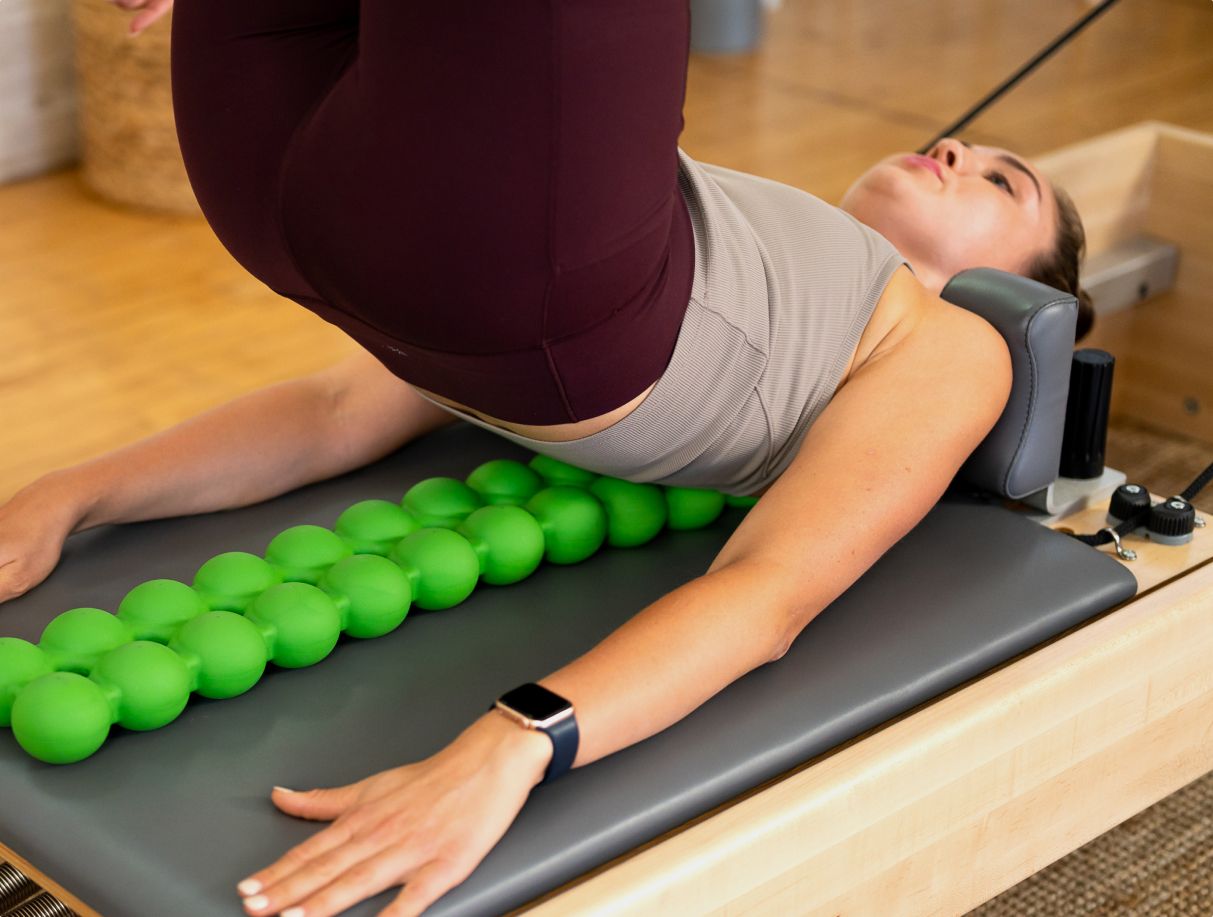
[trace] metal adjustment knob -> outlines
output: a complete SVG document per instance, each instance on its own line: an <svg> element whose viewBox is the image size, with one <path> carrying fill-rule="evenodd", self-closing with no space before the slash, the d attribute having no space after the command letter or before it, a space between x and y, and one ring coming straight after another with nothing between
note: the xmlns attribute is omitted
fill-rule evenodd
<svg viewBox="0 0 1213 917"><path fill-rule="evenodd" d="M1140 510L1150 508L1150 496L1148 490L1141 485L1133 483L1127 483L1118 487L1114 492L1111 498L1106 521L1111 525L1116 526ZM1134 528L1134 533L1144 532L1146 528L1146 517L1142 516L1142 523Z"/></svg>
<svg viewBox="0 0 1213 917"><path fill-rule="evenodd" d="M1150 540L1164 544L1177 545L1186 543L1192 540L1195 523L1195 509L1191 503L1179 496L1174 496L1152 506L1149 516L1148 528Z"/></svg>

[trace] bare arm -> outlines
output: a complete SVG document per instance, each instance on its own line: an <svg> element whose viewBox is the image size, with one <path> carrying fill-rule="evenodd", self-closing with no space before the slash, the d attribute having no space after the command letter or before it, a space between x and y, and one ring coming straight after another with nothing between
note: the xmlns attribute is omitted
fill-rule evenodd
<svg viewBox="0 0 1213 917"><path fill-rule="evenodd" d="M644 739L682 719L738 677L783 655L801 630L925 515L1000 415L1010 390L1010 357L999 333L978 317L962 318L942 301L897 342L869 359L835 395L808 435L792 465L750 510L707 572L649 605L585 654L540 681L575 704L581 738L573 766L583 766ZM273 802L290 815L336 821L242 883L246 913L274 913L299 902L307 913L332 914L392 884L406 883L395 906L415 914L469 874L508 828L551 760L550 740L491 710L481 715L448 747L423 761L388 770L346 786L295 792L274 789ZM870 507L854 524L838 527L829 506L841 497Z"/></svg>
<svg viewBox="0 0 1213 917"><path fill-rule="evenodd" d="M573 701L583 737L574 767L588 763L667 728L752 668L781 657L801 630L921 520L942 495L962 463L990 431L1005 406L1011 383L1011 362L1003 337L980 317L940 301L891 346L866 362L834 397L812 427L791 466L748 513L705 574L650 605L580 658L542 680L542 684ZM831 507L839 498L848 500L848 524L841 528Z"/></svg>
<svg viewBox="0 0 1213 917"><path fill-rule="evenodd" d="M186 515L245 506L368 464L435 428L458 421L458 417L427 400L362 349L325 370L258 389L134 443L70 467L50 472L27 485L0 506L0 604L24 594L42 582L58 563L67 536L99 525Z"/></svg>
<svg viewBox="0 0 1213 917"><path fill-rule="evenodd" d="M419 435L459 419L426 400L361 348L345 360L316 373L276 383L246 394L139 441L48 476L44 487L59 488L65 500L76 501L80 515L73 532L103 524L187 515L249 505L362 466L383 457Z"/></svg>

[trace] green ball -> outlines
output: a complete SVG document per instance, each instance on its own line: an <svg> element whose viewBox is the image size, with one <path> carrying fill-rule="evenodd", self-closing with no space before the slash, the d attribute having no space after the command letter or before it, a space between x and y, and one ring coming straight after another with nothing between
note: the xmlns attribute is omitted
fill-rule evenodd
<svg viewBox="0 0 1213 917"><path fill-rule="evenodd" d="M607 536L607 514L601 502L585 489L573 486L553 486L540 491L524 507L537 521L544 535L546 561L557 564L571 564L583 561L599 550Z"/></svg>
<svg viewBox="0 0 1213 917"><path fill-rule="evenodd" d="M370 499L356 503L345 510L337 519L334 530L351 548L355 554L375 554L385 557L399 540L420 528L420 523L399 505L388 500Z"/></svg>
<svg viewBox="0 0 1213 917"><path fill-rule="evenodd" d="M40 647L19 638L0 637L0 727L10 726L12 706L15 699L29 682L54 670L51 661Z"/></svg>
<svg viewBox="0 0 1213 917"><path fill-rule="evenodd" d="M128 592L119 605L117 617L130 626L136 640L148 640L166 644L178 627L185 622L209 610L206 601L194 588L173 579L154 579L138 585Z"/></svg>
<svg viewBox="0 0 1213 917"><path fill-rule="evenodd" d="M257 683L265 669L268 657L265 640L255 624L241 615L226 611L210 611L181 625L170 641L169 647L181 656L190 670L194 689L202 696L215 699L229 698L244 693Z"/></svg>
<svg viewBox="0 0 1213 917"><path fill-rule="evenodd" d="M415 606L429 610L444 609L460 603L468 597L474 589L480 576L479 557L466 538L454 531L444 528L424 528L402 540L393 550L391 559L402 567L410 579Z"/></svg>
<svg viewBox="0 0 1213 917"><path fill-rule="evenodd" d="M589 487L600 475L545 455L536 455L530 460L529 465L534 471L542 477L549 486L566 486Z"/></svg>
<svg viewBox="0 0 1213 917"><path fill-rule="evenodd" d="M177 653L158 642L137 640L114 650L100 659L89 678L105 689L115 690L118 698L118 724L130 730L149 730L159 728L175 720L185 708L191 692L191 675L185 662Z"/></svg>
<svg viewBox="0 0 1213 917"><path fill-rule="evenodd" d="M482 581L495 585L506 585L525 579L543 562L545 548L545 538L543 529L533 516L521 507L506 505L484 507L472 513L455 530L467 539L478 556Z"/></svg>
<svg viewBox="0 0 1213 917"><path fill-rule="evenodd" d="M724 495L717 490L679 487L665 487L664 492L667 508L667 527L672 530L691 530L705 527L717 519L723 511L725 506Z"/></svg>
<svg viewBox="0 0 1213 917"><path fill-rule="evenodd" d="M618 478L602 476L589 487L590 492L601 501L606 510L608 518L608 543L615 547L632 547L645 544L652 540L662 531L667 519L667 511L665 498L660 487L652 484L631 482Z"/></svg>
<svg viewBox="0 0 1213 917"><path fill-rule="evenodd" d="M480 497L471 487L459 480L449 477L432 477L419 482L407 491L401 501L403 508L416 518L423 527L453 528L473 511L483 505Z"/></svg>
<svg viewBox="0 0 1213 917"><path fill-rule="evenodd" d="M243 613L250 601L266 589L283 581L281 574L264 558L248 552L233 551L220 554L206 561L195 574L193 585L211 610L224 610Z"/></svg>
<svg viewBox="0 0 1213 917"><path fill-rule="evenodd" d="M334 532L321 526L306 524L290 527L273 538L266 549L266 558L282 575L285 582L299 582L315 585L325 570L339 560L352 554L352 549Z"/></svg>
<svg viewBox="0 0 1213 917"><path fill-rule="evenodd" d="M276 665L286 668L301 668L317 663L329 655L337 644L341 631L341 617L331 597L314 585L297 582L288 582L270 588L252 602L246 613L248 620L260 626L263 635L268 637L269 657Z"/></svg>
<svg viewBox="0 0 1213 917"><path fill-rule="evenodd" d="M748 508L753 506L759 501L759 497L751 496L735 496L726 494L724 497L726 504L731 507L737 507Z"/></svg>
<svg viewBox="0 0 1213 917"><path fill-rule="evenodd" d="M520 506L546 485L544 480L531 468L521 462L505 459L498 459L486 462L477 467L466 479L467 485L476 492L486 505L511 505Z"/></svg>
<svg viewBox="0 0 1213 917"><path fill-rule="evenodd" d="M54 669L87 675L102 655L134 639L134 635L129 625L106 610L90 607L81 607L64 612L52 620L43 631L39 643L48 656Z"/></svg>
<svg viewBox="0 0 1213 917"><path fill-rule="evenodd" d="M114 714L107 696L101 687L84 676L70 672L54 672L40 677L29 683L16 699L12 711L12 730L17 741L28 754L46 763L59 764L73 763L85 759L98 750L107 738Z"/></svg>
<svg viewBox="0 0 1213 917"><path fill-rule="evenodd" d="M344 614L344 633L357 638L374 638L389 633L400 625L408 613L412 600L412 590L408 575L394 561L371 554L351 556L338 562L323 575L319 585L333 600L338 610Z"/></svg>

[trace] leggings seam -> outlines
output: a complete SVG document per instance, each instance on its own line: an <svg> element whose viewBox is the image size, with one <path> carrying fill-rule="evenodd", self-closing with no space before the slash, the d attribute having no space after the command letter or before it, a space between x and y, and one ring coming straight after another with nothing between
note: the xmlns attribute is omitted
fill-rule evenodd
<svg viewBox="0 0 1213 917"><path fill-rule="evenodd" d="M320 108L330 97L336 86L359 58L359 44L355 42L349 58L325 90L319 93L316 99L300 118L292 130L283 150L275 183L274 206L274 217L284 249L294 269L308 284L320 300L327 303L325 296L318 286L304 270L289 241L286 230L283 204L285 177L291 162L299 137L305 126L309 124Z"/></svg>

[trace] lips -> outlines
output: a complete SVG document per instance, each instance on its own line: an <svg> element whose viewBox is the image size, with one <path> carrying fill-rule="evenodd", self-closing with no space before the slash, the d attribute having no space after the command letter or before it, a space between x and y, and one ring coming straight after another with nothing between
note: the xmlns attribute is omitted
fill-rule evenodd
<svg viewBox="0 0 1213 917"><path fill-rule="evenodd" d="M910 155L903 158L903 162L921 167L926 168L933 172L941 182L943 181L942 170L938 163L932 158L920 155Z"/></svg>

